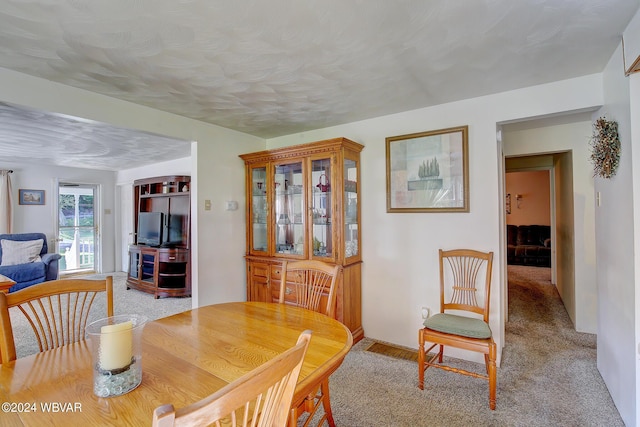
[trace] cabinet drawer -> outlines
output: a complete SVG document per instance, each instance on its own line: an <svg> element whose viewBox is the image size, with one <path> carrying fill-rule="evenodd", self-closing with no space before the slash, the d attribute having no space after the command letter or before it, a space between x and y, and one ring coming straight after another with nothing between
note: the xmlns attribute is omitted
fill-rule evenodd
<svg viewBox="0 0 640 427"><path fill-rule="evenodd" d="M158 255L159 259L159 262L188 262L188 253L181 251L170 251L166 252L160 251Z"/></svg>
<svg viewBox="0 0 640 427"><path fill-rule="evenodd" d="M282 266L279 264L275 264L277 265L272 265L271 272L271 278L280 282L282 275Z"/></svg>
<svg viewBox="0 0 640 427"><path fill-rule="evenodd" d="M251 275L253 276L262 277L266 278L269 277L269 266L268 264L258 263L252 263L250 267L251 267Z"/></svg>

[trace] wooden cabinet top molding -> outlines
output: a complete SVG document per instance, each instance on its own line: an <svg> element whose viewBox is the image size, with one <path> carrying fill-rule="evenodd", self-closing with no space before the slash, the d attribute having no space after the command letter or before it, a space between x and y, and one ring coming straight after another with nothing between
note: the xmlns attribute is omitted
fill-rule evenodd
<svg viewBox="0 0 640 427"><path fill-rule="evenodd" d="M239 155L241 159L248 163L252 163L277 160L295 157L307 156L319 153L325 153L330 150L348 149L359 153L365 146L343 137L324 140L268 150Z"/></svg>

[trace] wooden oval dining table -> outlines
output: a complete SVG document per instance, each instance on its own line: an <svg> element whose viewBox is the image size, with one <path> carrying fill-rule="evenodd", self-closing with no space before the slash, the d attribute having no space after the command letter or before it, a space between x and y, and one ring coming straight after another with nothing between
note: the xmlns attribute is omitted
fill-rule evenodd
<svg viewBox="0 0 640 427"><path fill-rule="evenodd" d="M84 341L18 359L0 366L0 399L2 403L0 426L150 426L154 408L170 402L177 408L189 405L214 392L294 345L300 333L307 329L312 330L312 338L302 368L294 396L292 407L296 407L339 367L352 345L352 334L343 324L325 315L301 308L278 303L237 302L205 306L149 322L145 325L142 336L142 382L137 388L121 396L101 398L94 395L91 347L88 342Z"/></svg>

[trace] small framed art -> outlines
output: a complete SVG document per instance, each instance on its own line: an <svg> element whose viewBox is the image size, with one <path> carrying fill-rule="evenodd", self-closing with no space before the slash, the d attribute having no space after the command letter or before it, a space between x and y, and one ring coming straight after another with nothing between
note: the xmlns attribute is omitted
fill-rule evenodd
<svg viewBox="0 0 640 427"><path fill-rule="evenodd" d="M45 205L45 190L19 189L19 205Z"/></svg>

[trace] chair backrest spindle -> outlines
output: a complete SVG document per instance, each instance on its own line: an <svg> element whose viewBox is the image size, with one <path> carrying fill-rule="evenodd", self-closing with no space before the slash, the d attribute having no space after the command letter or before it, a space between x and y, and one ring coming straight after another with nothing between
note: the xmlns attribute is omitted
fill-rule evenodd
<svg viewBox="0 0 640 427"><path fill-rule="evenodd" d="M493 254L470 250L460 250L439 251L440 261L441 312L449 310L464 310L483 315L484 320L487 321L489 313L491 270ZM480 304L478 300L479 292L483 299Z"/></svg>
<svg viewBox="0 0 640 427"><path fill-rule="evenodd" d="M336 265L331 265L320 261L310 260L303 261L291 262L284 261L282 265L281 282L279 302L283 303L288 302L304 308L322 313L335 318L336 291L337 281L340 267ZM293 293L293 298L286 297ZM326 297L326 305L322 303Z"/></svg>
<svg viewBox="0 0 640 427"><path fill-rule="evenodd" d="M16 358L15 344L9 312L10 307L16 307L25 317L33 330L41 352L79 341L84 339L84 330L87 324L92 305L98 293L105 292L107 301L107 316L113 316L113 280L111 275L101 280L79 279L61 279L37 284L9 294L0 294L0 356L3 363Z"/></svg>

